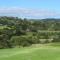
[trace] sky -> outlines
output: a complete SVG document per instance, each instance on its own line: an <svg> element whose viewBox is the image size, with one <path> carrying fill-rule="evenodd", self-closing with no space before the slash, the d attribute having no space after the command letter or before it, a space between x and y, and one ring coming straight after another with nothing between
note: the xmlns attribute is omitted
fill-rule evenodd
<svg viewBox="0 0 60 60"><path fill-rule="evenodd" d="M38 18L40 18L38 19L43 18L60 18L60 0L0 0L0 16L11 16L25 18L35 18L33 19Z"/></svg>

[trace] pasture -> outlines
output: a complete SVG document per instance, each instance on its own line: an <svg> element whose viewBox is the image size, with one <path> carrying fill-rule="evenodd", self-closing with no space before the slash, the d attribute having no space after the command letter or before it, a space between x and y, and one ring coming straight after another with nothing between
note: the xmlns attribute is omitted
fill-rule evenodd
<svg viewBox="0 0 60 60"><path fill-rule="evenodd" d="M33 47L35 46L21 48L17 48L7 49L0 49L0 60L60 60L60 47L51 46L47 46L43 45L45 46L37 46Z"/></svg>

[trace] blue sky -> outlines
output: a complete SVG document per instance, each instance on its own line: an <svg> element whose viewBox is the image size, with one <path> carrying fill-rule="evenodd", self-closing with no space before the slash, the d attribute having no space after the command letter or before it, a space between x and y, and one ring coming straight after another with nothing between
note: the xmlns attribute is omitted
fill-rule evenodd
<svg viewBox="0 0 60 60"><path fill-rule="evenodd" d="M16 16L26 18L60 18L60 0L0 0L0 16Z"/></svg>

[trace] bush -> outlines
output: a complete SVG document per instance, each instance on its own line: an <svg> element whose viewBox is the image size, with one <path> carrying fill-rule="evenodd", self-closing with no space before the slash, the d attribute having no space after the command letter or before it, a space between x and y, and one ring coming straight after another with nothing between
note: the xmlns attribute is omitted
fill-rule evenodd
<svg viewBox="0 0 60 60"><path fill-rule="evenodd" d="M21 46L25 47L23 46L30 46L30 45L39 43L39 39L38 41L37 36L13 36L11 39L13 45L16 46L18 45L19 47Z"/></svg>
<svg viewBox="0 0 60 60"><path fill-rule="evenodd" d="M25 47L23 46L30 46L31 45L27 38L28 37L22 36L15 36L11 38L11 40L13 45L16 46L18 45L19 47L21 46Z"/></svg>

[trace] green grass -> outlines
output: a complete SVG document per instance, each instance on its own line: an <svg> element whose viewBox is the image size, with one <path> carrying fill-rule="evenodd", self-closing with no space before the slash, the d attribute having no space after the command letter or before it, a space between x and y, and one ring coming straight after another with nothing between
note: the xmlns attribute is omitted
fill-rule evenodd
<svg viewBox="0 0 60 60"><path fill-rule="evenodd" d="M7 27L6 25L4 26L0 26L0 29L3 29Z"/></svg>
<svg viewBox="0 0 60 60"><path fill-rule="evenodd" d="M11 29L5 25L4 26L0 26L0 29L8 28Z"/></svg>
<svg viewBox="0 0 60 60"><path fill-rule="evenodd" d="M50 46L59 47L60 47L60 42L55 42L57 43L50 43Z"/></svg>
<svg viewBox="0 0 60 60"><path fill-rule="evenodd" d="M60 47L56 47L48 46L44 46L40 45L42 46L34 46L36 47L32 46L32 47L18 48L6 49L0 49L0 60L60 60Z"/></svg>

